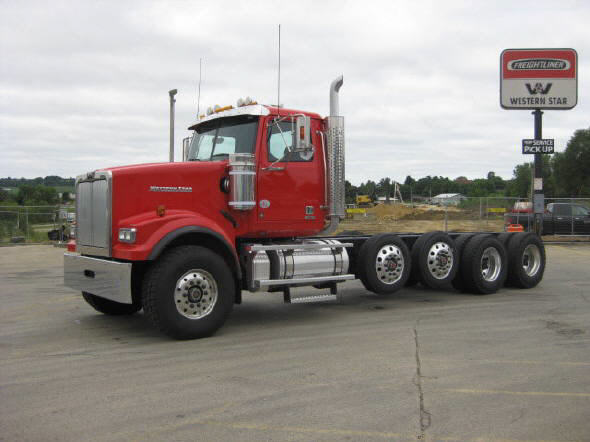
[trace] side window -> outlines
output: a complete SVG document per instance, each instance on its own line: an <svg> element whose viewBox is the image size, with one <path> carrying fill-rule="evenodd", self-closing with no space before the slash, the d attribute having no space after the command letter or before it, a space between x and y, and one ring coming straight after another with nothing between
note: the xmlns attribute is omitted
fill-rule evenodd
<svg viewBox="0 0 590 442"><path fill-rule="evenodd" d="M588 209L585 208L581 206L573 206L572 208L574 217L575 216L588 216L589 213Z"/></svg>
<svg viewBox="0 0 590 442"><path fill-rule="evenodd" d="M293 152L294 146L294 139L293 135L294 125L292 125L290 121L285 121L269 126L268 133L268 161L273 162L277 161L284 162L308 162L313 159L313 155L310 155L309 152Z"/></svg>
<svg viewBox="0 0 590 442"><path fill-rule="evenodd" d="M553 213L557 216L570 216L572 215L571 206L566 204L555 204Z"/></svg>

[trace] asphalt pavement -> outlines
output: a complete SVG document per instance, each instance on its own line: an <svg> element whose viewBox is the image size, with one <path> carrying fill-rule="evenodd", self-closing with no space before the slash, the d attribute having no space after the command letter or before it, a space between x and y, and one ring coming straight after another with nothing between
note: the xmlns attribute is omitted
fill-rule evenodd
<svg viewBox="0 0 590 442"><path fill-rule="evenodd" d="M544 440L590 440L590 245L548 245L546 277L538 287L528 290L504 289L493 295L479 296L411 287L387 298L367 292L358 281L343 284L339 302L285 305L280 294L244 294L244 304L236 306L226 325L212 338L190 341L172 341L155 331L141 313L130 317L108 317L95 312L77 293L63 286L62 250L51 246L0 247L0 441L221 440L291 440L443 440L447 441Z"/></svg>

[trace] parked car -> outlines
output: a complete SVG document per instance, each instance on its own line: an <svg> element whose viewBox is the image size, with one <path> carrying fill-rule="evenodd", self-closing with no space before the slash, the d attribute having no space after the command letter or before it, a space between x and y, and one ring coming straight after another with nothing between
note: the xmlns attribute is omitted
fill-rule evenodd
<svg viewBox="0 0 590 442"><path fill-rule="evenodd" d="M565 234L590 235L590 209L580 204L568 203L551 203L547 205L545 213L543 215L543 235L563 235ZM532 230L534 215L531 211L515 211L505 214L505 230L511 225L521 225L525 231Z"/></svg>

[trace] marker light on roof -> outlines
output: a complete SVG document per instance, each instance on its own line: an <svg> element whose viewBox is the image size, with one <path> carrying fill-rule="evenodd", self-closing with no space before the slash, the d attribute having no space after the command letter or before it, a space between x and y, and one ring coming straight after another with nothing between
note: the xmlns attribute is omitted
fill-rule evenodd
<svg viewBox="0 0 590 442"><path fill-rule="evenodd" d="M224 111L233 109L233 106L229 105L228 106L220 107L216 106L216 108L215 112L218 113Z"/></svg>

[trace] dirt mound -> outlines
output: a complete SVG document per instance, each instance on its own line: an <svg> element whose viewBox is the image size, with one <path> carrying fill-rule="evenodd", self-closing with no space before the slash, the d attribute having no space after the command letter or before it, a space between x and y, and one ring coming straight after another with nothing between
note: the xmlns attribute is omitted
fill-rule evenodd
<svg viewBox="0 0 590 442"><path fill-rule="evenodd" d="M400 219L405 217L415 212L417 209L401 204L394 204L388 205L384 204L380 204L366 211L370 214L374 214L378 219L387 220L385 219L393 220Z"/></svg>

